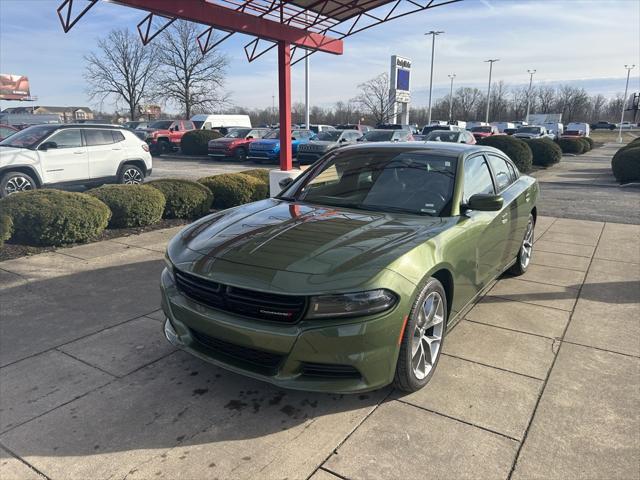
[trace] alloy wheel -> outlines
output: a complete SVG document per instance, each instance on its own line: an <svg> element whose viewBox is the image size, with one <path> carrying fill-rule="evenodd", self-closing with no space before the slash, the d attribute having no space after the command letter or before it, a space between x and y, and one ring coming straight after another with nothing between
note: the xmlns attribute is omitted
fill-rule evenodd
<svg viewBox="0 0 640 480"><path fill-rule="evenodd" d="M523 241L521 248L520 261L522 269L526 269L529 265L532 254L534 234L534 225L533 220L534 219L530 218L528 223L526 232Z"/></svg>
<svg viewBox="0 0 640 480"><path fill-rule="evenodd" d="M29 178L19 175L11 178L7 181L5 187L5 191L7 195L18 192L22 191L33 190L33 185Z"/></svg>
<svg viewBox="0 0 640 480"><path fill-rule="evenodd" d="M128 184L140 184L144 181L141 174L140 171L134 168L127 168L123 173L123 182L121 183Z"/></svg>
<svg viewBox="0 0 640 480"><path fill-rule="evenodd" d="M420 380L424 379L430 372L435 364L440 352L444 328L444 300L438 292L431 292L425 299L419 311L415 329L413 333L411 346L412 350L411 363L415 377Z"/></svg>

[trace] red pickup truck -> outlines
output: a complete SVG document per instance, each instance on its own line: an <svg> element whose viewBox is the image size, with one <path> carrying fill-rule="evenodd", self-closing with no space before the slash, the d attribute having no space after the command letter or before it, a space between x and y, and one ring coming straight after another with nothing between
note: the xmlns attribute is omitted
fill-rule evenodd
<svg viewBox="0 0 640 480"><path fill-rule="evenodd" d="M193 122L189 120L158 120L148 124L147 128L133 131L148 144L152 154L157 156L166 153L179 149L182 137L187 131L194 130L195 126Z"/></svg>

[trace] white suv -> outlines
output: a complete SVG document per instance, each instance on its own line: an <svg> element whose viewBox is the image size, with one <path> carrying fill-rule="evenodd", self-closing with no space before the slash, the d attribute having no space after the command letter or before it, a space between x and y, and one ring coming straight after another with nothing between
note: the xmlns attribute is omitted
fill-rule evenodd
<svg viewBox="0 0 640 480"><path fill-rule="evenodd" d="M15 192L45 187L75 185L79 184L92 185L107 183L141 183L152 173L152 160L148 145L129 130L117 126L84 124L67 124L63 125L36 125L16 133L0 142L0 198Z"/></svg>

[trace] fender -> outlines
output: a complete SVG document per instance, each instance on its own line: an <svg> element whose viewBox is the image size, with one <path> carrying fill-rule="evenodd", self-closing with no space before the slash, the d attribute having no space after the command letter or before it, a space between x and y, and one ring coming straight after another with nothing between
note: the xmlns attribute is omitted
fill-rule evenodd
<svg viewBox="0 0 640 480"><path fill-rule="evenodd" d="M120 162L117 171L116 178L119 178L122 171L123 165L131 163L139 164L143 170L145 177L151 174L151 169L148 169L145 162L142 158L138 157L134 157L132 158L128 158Z"/></svg>
<svg viewBox="0 0 640 480"><path fill-rule="evenodd" d="M0 167L0 178L6 173L10 171L21 171L28 174L28 175L32 176L37 183L40 188L43 184L42 178L39 173L32 166L24 165L7 165L9 166Z"/></svg>

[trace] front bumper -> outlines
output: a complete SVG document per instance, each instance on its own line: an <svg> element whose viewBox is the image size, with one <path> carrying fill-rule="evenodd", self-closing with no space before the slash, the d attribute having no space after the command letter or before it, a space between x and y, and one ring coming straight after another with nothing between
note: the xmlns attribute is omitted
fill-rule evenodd
<svg viewBox="0 0 640 480"><path fill-rule="evenodd" d="M321 158L326 152L316 152L298 151L297 157L297 161L301 164L311 164L315 162Z"/></svg>
<svg viewBox="0 0 640 480"><path fill-rule="evenodd" d="M166 317L165 335L172 344L206 361L232 371L286 388L320 392L351 393L378 389L393 381L399 348L398 340L405 313L410 307L410 299L402 300L389 312L360 319L344 319L340 322L328 320L322 321L302 321L295 324L279 324L250 319L207 307L190 299L178 290L172 275L165 269L161 276L162 307ZM264 356L265 365L259 363Z"/></svg>
<svg viewBox="0 0 640 480"><path fill-rule="evenodd" d="M280 152L253 150L255 151L249 150L247 157L249 160L262 161L278 162L280 157Z"/></svg>

